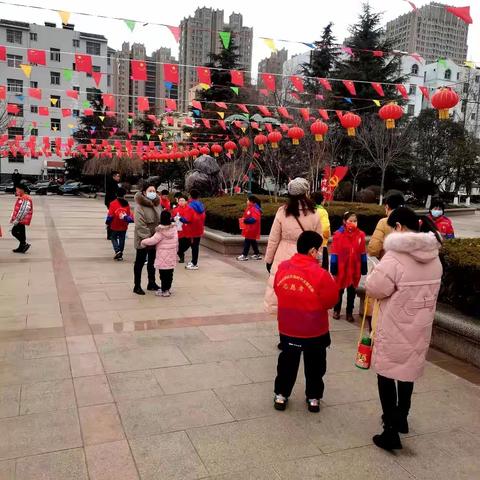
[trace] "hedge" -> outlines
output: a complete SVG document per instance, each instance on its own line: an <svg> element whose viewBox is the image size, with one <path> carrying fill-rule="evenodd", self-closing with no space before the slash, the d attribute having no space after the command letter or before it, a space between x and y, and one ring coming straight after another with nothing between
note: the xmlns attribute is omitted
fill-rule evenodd
<svg viewBox="0 0 480 480"><path fill-rule="evenodd" d="M206 222L206 226L215 229L232 234L240 234L238 218L242 216L245 209L247 196L242 195L231 196L213 197L202 199L206 206L207 211ZM372 234L378 221L385 216L384 208L377 205L357 203L341 202L333 202L326 207L329 213L332 231L334 231L341 226L343 214L347 211L353 211L357 213L359 222L359 227L368 235ZM284 204L285 199L281 199L276 203L268 196L258 196L262 203L262 212L263 210L261 230L262 235L268 235L278 208Z"/></svg>
<svg viewBox="0 0 480 480"><path fill-rule="evenodd" d="M466 314L472 316L480 322L480 239L457 239L446 241L443 246L440 255L444 269L439 299L442 302L450 305Z"/></svg>

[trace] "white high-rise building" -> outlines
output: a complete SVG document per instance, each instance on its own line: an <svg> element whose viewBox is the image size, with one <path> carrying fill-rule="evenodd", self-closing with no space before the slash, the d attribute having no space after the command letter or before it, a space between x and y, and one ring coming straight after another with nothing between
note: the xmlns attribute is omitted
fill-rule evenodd
<svg viewBox="0 0 480 480"><path fill-rule="evenodd" d="M0 20L0 45L6 46L7 62L0 65L0 84L7 87L6 101L0 101L0 108L4 108L7 103L19 105L19 115L9 117L9 126L6 132L10 138L20 135L24 137L37 136L37 146L41 146L43 137L49 136L53 144L56 138L61 138L63 145L77 126L77 121L84 107L84 102L90 100L97 89L107 93L111 88L111 63L108 57L107 40L104 36L74 30L74 25L68 24L57 28L56 24L47 22L43 25L7 20ZM14 156L0 158L0 176L9 178L14 169L27 176L43 176L49 174L56 174L64 170L64 159L56 156L52 148L52 156L48 158L41 156L37 158ZM92 55L93 72L103 72L98 87L93 77L83 72L75 72L75 53ZM32 65L29 79L19 66L28 64L27 49L45 50L46 54L46 65ZM40 100L29 96L28 91L30 87L41 89L42 96ZM77 99L66 96L66 90L77 90L79 94ZM49 107L49 116L39 115L39 107ZM62 108L72 109L72 116L62 117Z"/></svg>

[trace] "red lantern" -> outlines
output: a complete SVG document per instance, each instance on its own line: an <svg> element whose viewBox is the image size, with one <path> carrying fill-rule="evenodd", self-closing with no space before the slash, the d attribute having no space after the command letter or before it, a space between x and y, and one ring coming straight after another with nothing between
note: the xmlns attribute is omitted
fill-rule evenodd
<svg viewBox="0 0 480 480"><path fill-rule="evenodd" d="M449 115L449 109L455 107L459 101L459 97L457 93L453 90L447 87L438 89L431 99L432 106L439 111L439 119L443 120L448 119Z"/></svg>
<svg viewBox="0 0 480 480"><path fill-rule="evenodd" d="M237 145L232 141L228 141L224 144L224 148L229 152L227 153L231 154L237 149Z"/></svg>
<svg viewBox="0 0 480 480"><path fill-rule="evenodd" d="M243 137L239 139L239 144L242 148L243 151L247 151L247 150L250 145L250 139L247 137Z"/></svg>
<svg viewBox="0 0 480 480"><path fill-rule="evenodd" d="M190 156L197 158L199 154L199 150L195 148L194 147L191 151L190 149Z"/></svg>
<svg viewBox="0 0 480 480"><path fill-rule="evenodd" d="M202 146L199 151L200 151L200 154L205 155L209 155L210 151L210 149L206 146Z"/></svg>
<svg viewBox="0 0 480 480"><path fill-rule="evenodd" d="M282 135L281 133L277 131L272 131L274 132L269 133L267 137L269 142L271 143L272 148L278 148L278 144L281 140L282 139Z"/></svg>
<svg viewBox="0 0 480 480"><path fill-rule="evenodd" d="M218 144L213 144L211 147L211 151L214 155L215 157L219 157L218 156L223 150L222 146Z"/></svg>
<svg viewBox="0 0 480 480"><path fill-rule="evenodd" d="M381 119L385 121L387 129L391 129L395 128L395 120L399 120L403 114L403 109L398 105L394 103L390 103L385 105L379 110L378 114Z"/></svg>
<svg viewBox="0 0 480 480"><path fill-rule="evenodd" d="M288 131L288 137L292 139L292 144L297 145L299 144L299 140L305 136L304 131L302 128L295 126L296 127L291 127Z"/></svg>
<svg viewBox="0 0 480 480"><path fill-rule="evenodd" d="M319 142L323 141L323 136L327 133L328 129L328 125L320 120L318 120L313 123L312 124L310 128L311 133L315 136L315 141Z"/></svg>
<svg viewBox="0 0 480 480"><path fill-rule="evenodd" d="M268 141L267 136L266 136L262 134L259 134L254 137L254 144L258 146L259 150L264 150L264 146L267 142Z"/></svg>
<svg viewBox="0 0 480 480"><path fill-rule="evenodd" d="M348 136L355 136L355 129L359 127L361 123L361 118L360 116L350 112L347 112L349 113L343 115L340 120L342 126L347 129L347 132Z"/></svg>

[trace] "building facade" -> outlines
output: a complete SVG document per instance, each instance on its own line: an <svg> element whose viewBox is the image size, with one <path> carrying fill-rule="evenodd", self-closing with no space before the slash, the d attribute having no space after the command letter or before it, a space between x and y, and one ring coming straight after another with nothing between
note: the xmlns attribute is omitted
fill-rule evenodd
<svg viewBox="0 0 480 480"><path fill-rule="evenodd" d="M238 47L239 61L239 67L247 71L251 71L252 53L253 29L243 25L243 16L235 12L230 15L228 24L224 20L224 11L204 7L196 10L194 15L183 19L180 24L181 32L179 44L179 67L180 79L178 96L181 110L187 111L189 92L198 82L195 67L209 64L211 53L220 53L223 44L218 32L231 31L231 40Z"/></svg>
<svg viewBox="0 0 480 480"><path fill-rule="evenodd" d="M47 22L43 25L7 20L0 20L0 45L6 45L7 62L0 65L0 85L6 85L6 103L17 104L19 108L19 114L9 117L7 132L10 138L20 135L24 137L36 136L39 147L42 137L48 136L53 144L57 138L61 138L63 145L77 126L77 121L85 104L97 89L105 92L109 91L108 83L112 80L109 74L107 39L102 35L76 31L71 23L58 28L56 24ZM2 157L0 161L0 176L7 179L16 168L24 175L37 176L56 175L64 170L64 158L57 157L52 148L52 156L48 158L41 156L37 158L16 156ZM75 54L91 54L94 71L103 73L98 88L92 76L82 72L75 72ZM33 65L28 79L19 65L28 65L27 49L45 50L46 54L46 65ZM42 99L30 98L28 88L40 88ZM78 90L78 99L66 96L66 90ZM39 115L39 107L48 107L48 115ZM72 116L62 116L62 109L71 109Z"/></svg>
<svg viewBox="0 0 480 480"><path fill-rule="evenodd" d="M444 4L432 2L386 23L386 37L393 43L393 48L406 52L419 54L429 63L436 61L440 58L448 58L461 65L467 58L467 47L468 25L464 22L446 10Z"/></svg>

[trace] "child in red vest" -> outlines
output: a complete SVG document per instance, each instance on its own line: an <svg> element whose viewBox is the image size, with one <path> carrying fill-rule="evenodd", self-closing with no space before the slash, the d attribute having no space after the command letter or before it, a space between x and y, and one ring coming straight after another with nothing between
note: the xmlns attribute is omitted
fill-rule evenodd
<svg viewBox="0 0 480 480"><path fill-rule="evenodd" d="M30 225L33 214L33 203L32 198L28 195L29 191L27 186L21 182L16 188L15 192L17 197L10 220L10 224L12 225L12 234L19 242L19 246L12 251L15 253L26 253L31 245L26 242L26 229L25 227Z"/></svg>
<svg viewBox="0 0 480 480"><path fill-rule="evenodd" d="M261 229L261 215L262 213L260 200L255 195L249 195L247 202L247 207L244 212L243 216L240 220L242 224L243 222L242 235L245 238L243 251L242 255L238 256L236 260L243 261L249 260L248 253L251 245L254 253L255 254L250 257L255 260L261 260L262 258L259 251L257 241L260 237Z"/></svg>
<svg viewBox="0 0 480 480"><path fill-rule="evenodd" d="M186 211L186 215L181 220L185 232L185 236L189 241L187 248L191 247L192 251L192 260L184 267L189 270L198 270L199 247L201 238L204 233L205 217L206 219L205 207L199 198L199 193L196 189L192 189L190 193L190 197Z"/></svg>
<svg viewBox="0 0 480 480"><path fill-rule="evenodd" d="M454 230L453 225L450 219L444 215L445 210L445 206L443 202L439 200L434 200L431 205L428 218L432 221L439 232L442 236L443 239L451 239L455 238Z"/></svg>
<svg viewBox="0 0 480 480"><path fill-rule="evenodd" d="M285 410L290 395L296 380L301 354L303 350L306 385L305 395L309 411L318 413L324 390L323 377L326 371L326 349L330 344L328 310L334 306L338 299L338 289L334 279L319 263L317 257L321 251L323 239L321 235L313 231L303 231L299 237L297 243L297 253L290 259L280 264L274 279L274 289L278 299L278 322L282 351L279 355L275 385L274 407L278 410Z"/></svg>
<svg viewBox="0 0 480 480"><path fill-rule="evenodd" d="M169 191L165 189L161 191L160 199L160 203L163 211L164 210L170 211L171 209L171 205L169 197Z"/></svg>
<svg viewBox="0 0 480 480"><path fill-rule="evenodd" d="M331 273L335 278L340 291L338 302L334 309L333 318L339 319L344 291L347 288L347 298L346 319L350 322L354 322L353 313L356 290L359 284L361 276L367 274L367 259L366 250L365 233L358 228L358 222L356 214L352 212L346 212L343 217L343 226L335 232L331 249L330 268Z"/></svg>
<svg viewBox="0 0 480 480"><path fill-rule="evenodd" d="M120 187L117 191L117 198L110 203L105 224L109 226L111 234L110 237L115 255L114 256L114 260L121 261L123 260L123 253L125 244L126 232L128 228L128 224L133 222L133 216L128 202L124 197L126 193L125 189Z"/></svg>
<svg viewBox="0 0 480 480"><path fill-rule="evenodd" d="M179 263L184 263L185 259L185 253L190 246L190 239L186 237L186 224L184 223L189 214L189 208L186 197L183 193L177 192L175 196L177 203L175 207L172 211L172 217L176 223L178 234L178 251Z"/></svg>

